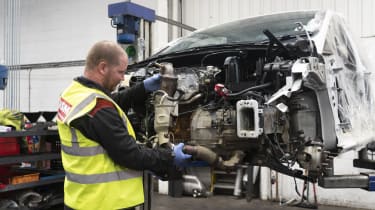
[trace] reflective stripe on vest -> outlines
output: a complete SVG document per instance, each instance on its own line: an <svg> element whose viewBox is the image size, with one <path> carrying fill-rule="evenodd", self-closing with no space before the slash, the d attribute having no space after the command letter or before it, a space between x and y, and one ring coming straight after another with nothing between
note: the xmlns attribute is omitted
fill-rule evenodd
<svg viewBox="0 0 375 210"><path fill-rule="evenodd" d="M87 97L73 109L65 119L64 122L70 122L71 118L73 117L83 109L91 102L97 97L103 98L104 97L96 93L92 93Z"/></svg>
<svg viewBox="0 0 375 210"><path fill-rule="evenodd" d="M71 181L83 184L93 184L109 182L113 181L124 180L135 178L140 176L142 174L138 171L129 170L129 169L126 171L119 171L108 173L101 174L87 175L75 174L70 172L66 172L66 178Z"/></svg>
<svg viewBox="0 0 375 210"><path fill-rule="evenodd" d="M70 131L72 135L72 147L71 147L61 144L61 149L66 153L70 155L81 156L91 156L105 153L105 150L100 145L96 146L88 147L80 147L78 142L77 140L77 136L76 131L74 128L70 128Z"/></svg>
<svg viewBox="0 0 375 210"><path fill-rule="evenodd" d="M94 100L96 98L100 98L111 101L114 105L116 103L111 99L108 97L102 97L104 96L96 93L92 93L87 97L72 110L69 114L64 120L64 124L65 122L69 122L70 124L70 120L78 113ZM126 128L127 128L127 121L124 115L121 116L121 117L123 121Z"/></svg>

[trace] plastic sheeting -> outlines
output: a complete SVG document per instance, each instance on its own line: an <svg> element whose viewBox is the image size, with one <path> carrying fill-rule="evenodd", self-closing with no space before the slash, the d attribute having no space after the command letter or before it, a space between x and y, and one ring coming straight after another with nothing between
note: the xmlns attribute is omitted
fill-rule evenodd
<svg viewBox="0 0 375 210"><path fill-rule="evenodd" d="M375 94L374 85L373 63L369 62L361 51L363 49L348 29L345 20L339 15L330 11L318 12L314 19L307 25L308 30L320 31L312 38L316 44L318 51L324 58L326 69L325 73L327 90L334 116L336 133L338 141L338 146L343 148L342 152L350 150L358 150L375 140L375 125L374 104Z"/></svg>

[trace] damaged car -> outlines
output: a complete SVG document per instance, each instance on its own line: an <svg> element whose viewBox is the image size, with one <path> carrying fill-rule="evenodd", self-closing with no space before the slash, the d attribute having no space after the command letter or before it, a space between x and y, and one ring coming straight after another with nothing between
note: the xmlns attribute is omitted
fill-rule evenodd
<svg viewBox="0 0 375 210"><path fill-rule="evenodd" d="M291 176L315 182L320 177L332 175L332 159L341 153L351 150L359 151L368 149L368 144L374 140L373 95L371 84L371 69L345 24L344 18L331 11L299 11L267 15L238 20L196 31L185 37L178 39L147 59L129 66L127 72L131 74L130 85L137 83L155 74L161 73L161 89L150 95L150 103L145 105L145 111L133 110L127 113L136 131L139 140L154 146L162 146L170 142L174 143L185 142L185 153L192 154L194 159L206 161L214 167L226 170L234 170L235 166L242 163L264 166ZM361 160L369 161L364 155Z"/></svg>

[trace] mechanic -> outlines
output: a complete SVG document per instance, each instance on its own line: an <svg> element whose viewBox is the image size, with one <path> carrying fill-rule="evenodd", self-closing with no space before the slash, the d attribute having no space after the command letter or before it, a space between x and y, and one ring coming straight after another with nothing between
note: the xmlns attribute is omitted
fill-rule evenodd
<svg viewBox="0 0 375 210"><path fill-rule="evenodd" d="M170 149L159 148L155 149L148 148L136 143L134 130L125 113L129 108L136 108L144 104L148 93L160 88L160 75L153 76L134 86L111 94L123 79L128 63L128 58L121 46L114 42L108 41L100 41L91 48L87 56L85 68L83 76L75 78L68 88L64 90L60 98L58 113L58 129L61 140L63 166L66 173L64 187L64 209L133 209L144 202L142 170L150 170L158 176L168 179L173 179L178 170L191 156L182 152L183 144L181 143Z"/></svg>

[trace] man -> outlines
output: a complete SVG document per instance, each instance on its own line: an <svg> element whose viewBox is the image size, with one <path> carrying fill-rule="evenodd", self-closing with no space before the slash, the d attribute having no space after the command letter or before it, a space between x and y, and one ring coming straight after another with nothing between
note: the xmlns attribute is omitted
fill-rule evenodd
<svg viewBox="0 0 375 210"><path fill-rule="evenodd" d="M61 94L58 115L58 129L61 140L62 154L62 160L66 175L64 186L64 199L65 209L130 209L144 202L142 179L142 170L149 170L160 176L167 177L174 173L176 169L175 165L180 166L189 156L182 152L183 143L178 145L173 150L167 149L150 149L136 144L134 131L123 110L140 105L144 103L148 92L157 90L160 85L160 76L154 76L135 86L112 95L110 94L124 77L128 62L128 57L122 48L116 43L109 41L100 41L93 46L87 55L85 68L83 76L74 79L73 83Z"/></svg>

